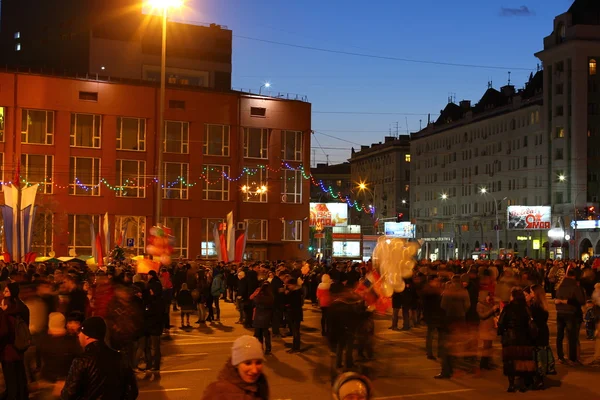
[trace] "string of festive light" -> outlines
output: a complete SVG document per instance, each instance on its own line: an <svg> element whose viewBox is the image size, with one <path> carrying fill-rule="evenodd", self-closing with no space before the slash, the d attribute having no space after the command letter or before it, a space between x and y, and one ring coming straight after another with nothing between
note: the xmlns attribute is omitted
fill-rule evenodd
<svg viewBox="0 0 600 400"><path fill-rule="evenodd" d="M322 191L330 196L335 200L346 203L349 207L368 214L375 214L375 208L371 205L366 205L362 204L357 200L352 200L349 195L337 192L330 186L326 186L322 180L318 180L311 174L306 172L304 166L295 167L286 162L282 162L278 168L274 168L268 165L258 165L255 167L243 167L241 172L236 177L226 172L224 168L209 166L205 166L200 174L199 179L210 185L215 185L220 183L224 180L231 182L237 182L246 177L256 176L266 170L272 172L277 173L283 170L295 171L299 171L303 179L310 181L312 185L319 187ZM67 189L78 188L88 192L98 189L102 186L116 192L121 192L129 190L136 190L149 187L158 183L158 177L148 177L147 183L139 183L137 179L125 179L122 185L116 185L109 183L107 179L103 177L99 178L99 183L97 184L82 182L78 177L74 177L74 183L66 185L61 185L54 183L50 180L46 179L40 182L30 182L25 179L21 179L21 183L27 186L38 184L45 186L51 185L59 189ZM180 175L175 180L171 180L166 182L160 186L164 189L183 189L196 186L199 182L190 182ZM0 181L1 185L11 185L12 181ZM296 177L284 178L292 181ZM214 176L210 176L212 172Z"/></svg>

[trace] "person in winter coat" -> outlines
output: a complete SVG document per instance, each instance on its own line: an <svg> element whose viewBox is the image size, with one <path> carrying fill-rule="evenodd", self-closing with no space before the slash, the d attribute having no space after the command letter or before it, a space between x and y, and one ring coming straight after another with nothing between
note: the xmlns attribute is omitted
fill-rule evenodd
<svg viewBox="0 0 600 400"><path fill-rule="evenodd" d="M579 285L576 279L576 272L572 267L564 277L562 281L555 286L556 292L556 297L555 301L557 316L557 324L556 345L558 358L561 362L565 362L563 344L564 336L566 330L569 347L569 361L577 363L578 361L579 333L582 319L582 306L584 306L586 301L584 291Z"/></svg>
<svg viewBox="0 0 600 400"><path fill-rule="evenodd" d="M438 356L442 355L442 348L441 348L443 336L442 331L444 316L444 312L441 307L441 302L442 288L440 279L434 275L424 287L421 293L422 299L424 320L427 326L426 341L426 348L427 358L434 361L436 358L433 353L433 338L436 330L438 334Z"/></svg>
<svg viewBox="0 0 600 400"><path fill-rule="evenodd" d="M253 293L249 293L248 279L244 270L240 270L237 275L238 279L237 298L237 305L240 316L238 323L240 324L244 324L244 327L249 328L251 323L252 318L251 314L250 316L246 315L248 308L247 303L250 303L249 296Z"/></svg>
<svg viewBox="0 0 600 400"><path fill-rule="evenodd" d="M195 303L191 293L188 289L187 283L182 283L181 287L177 296L177 304L181 311L181 328L184 329L184 316L187 322L187 327L191 327L190 322L190 316L192 312L196 311Z"/></svg>
<svg viewBox="0 0 600 400"><path fill-rule="evenodd" d="M147 302L146 302L144 315L145 343L146 369L149 376L153 378L159 375L161 360L160 338L163 330L164 322L164 303L162 297L162 287L155 283L149 284Z"/></svg>
<svg viewBox="0 0 600 400"><path fill-rule="evenodd" d="M263 365L264 357L261 343L254 337L245 335L239 338L234 343L232 349L231 357L220 372L216 382L211 383L206 389L201 400L269 400L269 387L266 377L263 373Z"/></svg>
<svg viewBox="0 0 600 400"><path fill-rule="evenodd" d="M20 289L18 283L12 282L6 286L3 293L4 297L1 307L0 314L0 360L6 388L5 399L24 400L28 399L27 379L24 362L24 352L18 350L15 346L15 328L18 318L22 319L28 326L30 322L30 312L26 305L20 300L19 295Z"/></svg>
<svg viewBox="0 0 600 400"><path fill-rule="evenodd" d="M328 334L329 330L327 315L328 309L331 304L331 293L330 295L331 280L330 275L324 274L321 279L321 283L317 287L316 295L322 312L321 319L322 336L326 336Z"/></svg>
<svg viewBox="0 0 600 400"><path fill-rule="evenodd" d="M535 284L525 290L525 294L529 307L531 317L537 328L537 336L531 339L534 347L536 367L536 374L534 380L535 390L544 390L544 376L555 373L554 358L552 354L552 350L549 346L549 342L550 334L548 324L549 315L546 294L541 284Z"/></svg>
<svg viewBox="0 0 600 400"><path fill-rule="evenodd" d="M254 303L255 309L255 313L253 321L254 335L264 346L265 355L271 355L271 334L269 330L272 320L274 299L273 297L272 290L268 281L266 281L249 297Z"/></svg>
<svg viewBox="0 0 600 400"><path fill-rule="evenodd" d="M216 315L215 321L220 321L220 306L219 302L220 298L226 291L225 279L221 269L215 268L213 272L213 279L211 285L211 295L213 299L214 307L215 307Z"/></svg>
<svg viewBox="0 0 600 400"><path fill-rule="evenodd" d="M526 380L534 375L535 371L534 353L532 343L532 339L529 327L530 315L524 294L521 288L515 287L511 292L510 301L503 309L498 322L498 333L502 339L502 355L504 375L508 377L509 385L507 392L515 392L515 378L518 376L524 379L521 383L520 391L526 391Z"/></svg>
<svg viewBox="0 0 600 400"><path fill-rule="evenodd" d="M479 338L482 342L480 366L481 369L492 369L493 343L497 335L497 330L495 318L499 311L499 306L495 304L493 294L488 291L480 291L478 302L476 306L476 310L479 318Z"/></svg>
<svg viewBox="0 0 600 400"><path fill-rule="evenodd" d="M286 312L286 316L293 339L292 348L288 351L291 353L299 352L301 350L300 325L303 320L303 312L302 308L303 302L301 286L299 285L296 278L290 278L286 283L285 300Z"/></svg>

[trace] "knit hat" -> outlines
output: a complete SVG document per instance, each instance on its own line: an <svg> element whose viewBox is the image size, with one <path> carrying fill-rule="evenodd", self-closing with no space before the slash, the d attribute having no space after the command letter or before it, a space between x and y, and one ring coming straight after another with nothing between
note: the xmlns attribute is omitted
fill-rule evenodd
<svg viewBox="0 0 600 400"><path fill-rule="evenodd" d="M54 312L49 314L48 331L49 335L62 335L66 333L65 324L66 326L66 320L63 314L59 312Z"/></svg>
<svg viewBox="0 0 600 400"><path fill-rule="evenodd" d="M368 391L367 387L364 382L359 379L353 379L347 381L340 386L338 393L338 399L342 400L346 398L346 396L353 395L357 395L365 397L368 396Z"/></svg>
<svg viewBox="0 0 600 400"><path fill-rule="evenodd" d="M104 341L106 334L107 327L105 321L101 317L95 316L89 318L84 321L81 327L81 332L85 335L91 338L96 339L100 341Z"/></svg>
<svg viewBox="0 0 600 400"><path fill-rule="evenodd" d="M321 282L324 283L331 283L331 277L327 274L323 274L322 279L321 277Z"/></svg>
<svg viewBox="0 0 600 400"><path fill-rule="evenodd" d="M133 283L142 282L142 276L139 274L135 274L132 279Z"/></svg>
<svg viewBox="0 0 600 400"><path fill-rule="evenodd" d="M263 360L264 356L262 346L261 344L254 336L245 335L238 338L234 343L232 349L232 357L231 359L232 365L236 366L246 361L251 360Z"/></svg>

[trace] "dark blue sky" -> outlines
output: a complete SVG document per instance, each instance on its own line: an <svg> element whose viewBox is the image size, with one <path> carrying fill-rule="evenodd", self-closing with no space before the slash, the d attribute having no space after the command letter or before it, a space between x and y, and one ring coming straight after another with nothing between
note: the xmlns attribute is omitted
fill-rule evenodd
<svg viewBox="0 0 600 400"><path fill-rule="evenodd" d="M457 100L466 99L476 102L486 89L489 79L497 89L507 83L508 69L474 68L426 64L362 57L303 49L246 39L240 36L324 49L389 57L449 63L509 67L514 85L521 87L539 62L532 53L542 49L543 37L551 32L554 17L568 10L573 0L422 0L418 1L396 0L367 1L349 0L188 0L188 8L183 15L174 17L191 22L213 22L228 26L233 32L233 87L257 91L264 81L272 82L272 92L287 92L307 95L313 106L313 142L317 162L324 162L326 152L331 163L341 162L349 157L351 146L358 146L325 135L337 136L353 143L366 144L383 140L391 128L395 133L397 121L401 132L418 130L420 118L426 124L428 113L437 114L446 105L449 94L454 92ZM321 113L330 111L343 112L347 114ZM368 113L390 113L377 115Z"/></svg>

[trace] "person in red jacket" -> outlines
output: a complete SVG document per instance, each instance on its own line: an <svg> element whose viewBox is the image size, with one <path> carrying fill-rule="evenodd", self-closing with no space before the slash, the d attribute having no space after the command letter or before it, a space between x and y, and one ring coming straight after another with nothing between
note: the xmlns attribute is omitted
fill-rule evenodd
<svg viewBox="0 0 600 400"><path fill-rule="evenodd" d="M322 313L321 322L322 332L322 336L326 336L329 332L327 320L327 311L331 303L331 293L330 295L331 279L327 273L322 275L321 282L318 286L317 291L317 297Z"/></svg>

